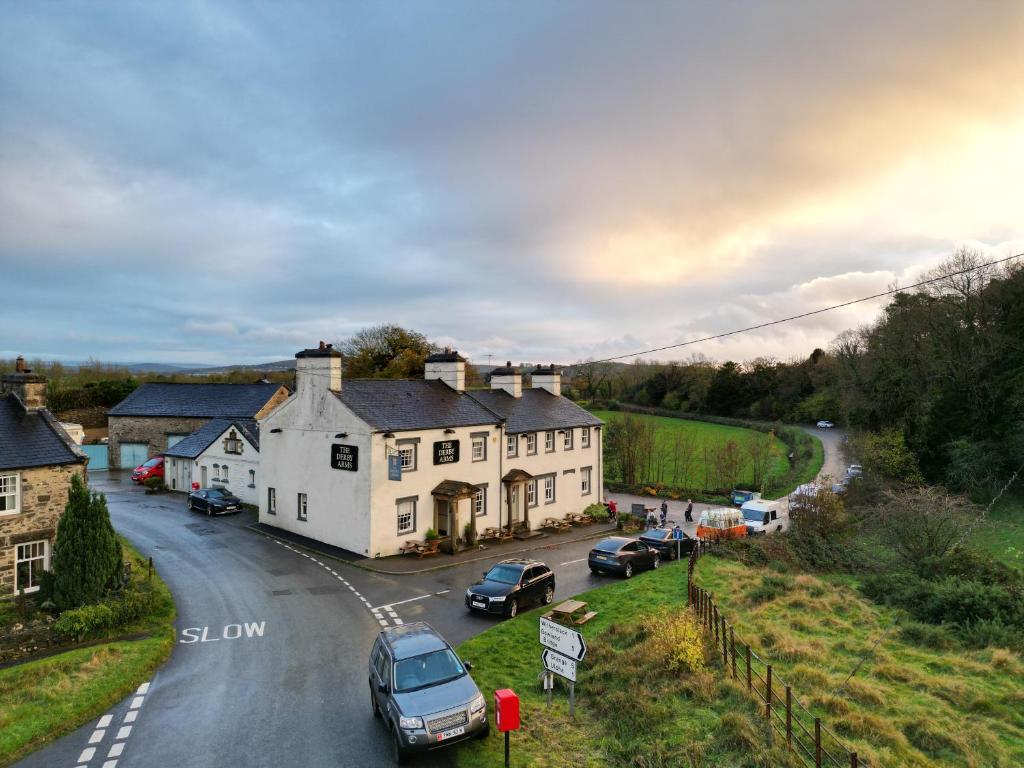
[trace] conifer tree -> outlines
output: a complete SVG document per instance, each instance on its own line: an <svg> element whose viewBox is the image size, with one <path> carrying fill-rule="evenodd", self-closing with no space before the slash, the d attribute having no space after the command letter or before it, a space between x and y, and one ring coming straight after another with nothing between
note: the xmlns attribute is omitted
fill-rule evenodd
<svg viewBox="0 0 1024 768"><path fill-rule="evenodd" d="M62 610L97 602L112 588L119 584L121 577L122 549L111 524L105 498L102 494L90 491L79 476L73 475L71 481L71 486L65 511L58 525L52 561L52 601Z"/></svg>

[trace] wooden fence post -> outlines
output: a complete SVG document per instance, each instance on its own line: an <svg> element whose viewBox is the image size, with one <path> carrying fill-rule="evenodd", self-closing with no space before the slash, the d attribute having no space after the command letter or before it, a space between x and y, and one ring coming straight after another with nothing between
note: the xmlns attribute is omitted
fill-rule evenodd
<svg viewBox="0 0 1024 768"><path fill-rule="evenodd" d="M791 750L792 748L792 701L791 686L787 685L785 688L786 698L786 738L787 748Z"/></svg>
<svg viewBox="0 0 1024 768"><path fill-rule="evenodd" d="M732 669L732 677L735 681L737 677L735 636L734 629L730 626L731 663Z"/></svg>
<svg viewBox="0 0 1024 768"><path fill-rule="evenodd" d="M721 620L722 626L721 637L722 643L723 661L723 665L725 669L725 673L728 674L728 666L729 662L728 657L728 649L726 629L726 621L723 616Z"/></svg>
<svg viewBox="0 0 1024 768"><path fill-rule="evenodd" d="M745 645L746 669L746 681L748 694L750 694L752 690L751 661L751 652L749 644Z"/></svg>
<svg viewBox="0 0 1024 768"><path fill-rule="evenodd" d="M717 605L714 605L712 619L713 623L714 635L715 646L717 646L719 639L719 615Z"/></svg>
<svg viewBox="0 0 1024 768"><path fill-rule="evenodd" d="M852 752L850 756L851 758L851 768L859 768L859 764L857 754L856 752Z"/></svg>
<svg viewBox="0 0 1024 768"><path fill-rule="evenodd" d="M816 768L821 768L822 762L821 736L820 725L820 718L816 717L814 722L815 734L815 764Z"/></svg>
<svg viewBox="0 0 1024 768"><path fill-rule="evenodd" d="M772 689L772 666L767 664L766 679L766 718L770 723L771 717Z"/></svg>

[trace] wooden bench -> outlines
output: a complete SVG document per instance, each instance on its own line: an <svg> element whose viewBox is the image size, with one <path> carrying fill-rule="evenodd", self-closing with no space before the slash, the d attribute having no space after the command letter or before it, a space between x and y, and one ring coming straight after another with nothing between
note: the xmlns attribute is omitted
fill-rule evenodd
<svg viewBox="0 0 1024 768"><path fill-rule="evenodd" d="M440 539L436 539L431 541L418 542L412 541L405 542L400 548L400 554L415 554L420 558L430 555L439 553Z"/></svg>
<svg viewBox="0 0 1024 768"><path fill-rule="evenodd" d="M569 530L572 525L564 520L560 520L552 517L548 517L543 520L541 528L557 531Z"/></svg>
<svg viewBox="0 0 1024 768"><path fill-rule="evenodd" d="M501 530L497 527L486 527L479 536L479 539L483 541L490 540L501 540Z"/></svg>
<svg viewBox="0 0 1024 768"><path fill-rule="evenodd" d="M578 626L584 624L597 616L597 611L587 611L587 603L576 600L570 600L556 606L543 616L566 626Z"/></svg>
<svg viewBox="0 0 1024 768"><path fill-rule="evenodd" d="M567 513L564 520L571 525L575 525L579 526L593 524L593 518L589 515L578 513Z"/></svg>

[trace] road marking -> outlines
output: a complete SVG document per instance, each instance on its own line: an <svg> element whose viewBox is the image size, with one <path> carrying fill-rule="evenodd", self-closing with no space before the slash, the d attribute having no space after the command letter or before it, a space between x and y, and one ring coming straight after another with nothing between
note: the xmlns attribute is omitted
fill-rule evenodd
<svg viewBox="0 0 1024 768"><path fill-rule="evenodd" d="M125 715L123 722L126 723L133 723L136 719L138 712L137 710L129 710Z"/></svg>
<svg viewBox="0 0 1024 768"><path fill-rule="evenodd" d="M136 692L137 695L144 695L148 692L150 685L149 681L141 684L138 688Z"/></svg>
<svg viewBox="0 0 1024 768"><path fill-rule="evenodd" d="M125 743L123 742L115 742L110 749L108 756L110 758L119 757L124 749Z"/></svg>
<svg viewBox="0 0 1024 768"><path fill-rule="evenodd" d="M101 729L96 729L91 735L88 742L90 744L95 744L99 742L104 738L105 734L105 730Z"/></svg>
<svg viewBox="0 0 1024 768"><path fill-rule="evenodd" d="M116 740L121 740L126 739L130 736L133 726L131 725L127 725L120 728L116 737Z"/></svg>
<svg viewBox="0 0 1024 768"><path fill-rule="evenodd" d="M429 594L426 594L400 601L390 603L379 606L378 605L378 609L388 609L394 606L400 605L411 602L416 601L423 599L428 598L433 595Z"/></svg>
<svg viewBox="0 0 1024 768"><path fill-rule="evenodd" d="M136 696L133 700L130 706L131 709L138 709L143 704L144 697L140 696Z"/></svg>
<svg viewBox="0 0 1024 768"><path fill-rule="evenodd" d="M232 623L223 627L220 633L220 637L210 637L210 627L191 627L182 629L180 633L182 637L178 640L180 644L209 643L216 642L222 639L227 640L249 639L264 636L266 621L256 622ZM141 697L137 700L141 702Z"/></svg>
<svg viewBox="0 0 1024 768"><path fill-rule="evenodd" d="M78 761L80 763L85 763L90 762L96 751L95 747L89 747L84 749L80 755Z"/></svg>
<svg viewBox="0 0 1024 768"><path fill-rule="evenodd" d="M103 763L103 768L116 768L117 760L108 760Z"/></svg>
<svg viewBox="0 0 1024 768"><path fill-rule="evenodd" d="M97 728L107 728L112 720L112 715L108 715L101 717L97 725Z"/></svg>
<svg viewBox="0 0 1024 768"><path fill-rule="evenodd" d="M589 558L581 558L576 560L564 562L559 564L561 566L570 565L568 564L573 564L586 561Z"/></svg>
<svg viewBox="0 0 1024 768"><path fill-rule="evenodd" d="M434 594L439 596L447 593L451 591L450 589L446 589L434 593Z"/></svg>

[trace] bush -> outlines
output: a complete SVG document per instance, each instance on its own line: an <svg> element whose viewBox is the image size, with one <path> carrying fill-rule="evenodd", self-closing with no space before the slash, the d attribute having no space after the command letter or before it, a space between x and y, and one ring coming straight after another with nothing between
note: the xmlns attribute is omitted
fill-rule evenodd
<svg viewBox="0 0 1024 768"><path fill-rule="evenodd" d="M97 636L137 620L154 609L155 601L153 593L136 589L129 589L119 598L64 611L54 624L54 629L59 635L80 642L85 639Z"/></svg>
<svg viewBox="0 0 1024 768"><path fill-rule="evenodd" d="M610 514L605 504L595 503L589 505L583 510L584 514L590 515L595 521L595 522L604 523L609 520Z"/></svg>
<svg viewBox="0 0 1024 768"><path fill-rule="evenodd" d="M163 478L156 477L152 477L145 480L144 483L145 487L150 491L161 491L166 490L167 487Z"/></svg>
<svg viewBox="0 0 1024 768"><path fill-rule="evenodd" d="M439 537L439 535L435 529L429 528L425 534L425 540L430 541L437 540Z"/></svg>

